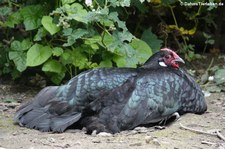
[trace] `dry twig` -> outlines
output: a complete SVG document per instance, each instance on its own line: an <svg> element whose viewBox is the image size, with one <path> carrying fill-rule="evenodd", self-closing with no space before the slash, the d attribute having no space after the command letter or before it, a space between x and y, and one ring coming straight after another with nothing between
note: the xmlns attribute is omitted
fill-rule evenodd
<svg viewBox="0 0 225 149"><path fill-rule="evenodd" d="M219 138L224 141L225 141L225 137L217 130L216 133L218 138Z"/></svg>
<svg viewBox="0 0 225 149"><path fill-rule="evenodd" d="M205 141L201 141L202 144L215 145L217 145L217 143Z"/></svg>
<svg viewBox="0 0 225 149"><path fill-rule="evenodd" d="M211 133L204 131L191 128L188 127L183 125L180 123L180 128L191 131L197 133L201 134L205 134L213 136L216 136L222 140L225 141L225 137L218 131L220 130L216 130L215 133Z"/></svg>

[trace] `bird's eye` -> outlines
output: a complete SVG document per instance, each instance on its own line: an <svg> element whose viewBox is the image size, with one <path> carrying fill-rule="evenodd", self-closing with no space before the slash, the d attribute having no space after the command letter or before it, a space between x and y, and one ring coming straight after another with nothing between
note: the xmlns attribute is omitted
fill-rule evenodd
<svg viewBox="0 0 225 149"><path fill-rule="evenodd" d="M169 55L166 55L165 58L168 59L172 56Z"/></svg>

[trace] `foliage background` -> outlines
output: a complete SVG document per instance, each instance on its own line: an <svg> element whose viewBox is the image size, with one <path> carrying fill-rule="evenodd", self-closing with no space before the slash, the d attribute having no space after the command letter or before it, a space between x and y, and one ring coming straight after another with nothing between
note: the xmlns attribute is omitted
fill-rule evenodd
<svg viewBox="0 0 225 149"><path fill-rule="evenodd" d="M63 79L69 79L81 71L92 68L105 67L135 67L145 62L151 55L162 47L169 47L183 54L188 61L202 58L201 54L206 52L219 53L224 51L224 22L225 8L220 0L187 0L185 1L171 0L88 0L18 0L12 1L4 0L0 0L0 76L10 74L14 80L24 74L33 74L38 73L46 75L54 84L60 84ZM200 5L200 2L205 2L218 5ZM192 6L197 3L199 6Z"/></svg>

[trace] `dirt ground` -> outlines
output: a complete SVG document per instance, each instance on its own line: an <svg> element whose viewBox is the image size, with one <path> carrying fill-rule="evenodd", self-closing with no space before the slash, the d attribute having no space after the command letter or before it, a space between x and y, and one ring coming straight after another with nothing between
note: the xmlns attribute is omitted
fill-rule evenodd
<svg viewBox="0 0 225 149"><path fill-rule="evenodd" d="M214 93L210 96L206 98L208 105L208 111L202 115L188 114L184 115L177 121L168 126L164 129L156 128L148 128L140 127L134 130L126 131L113 135L105 134L95 135L97 134L89 135L85 134L85 130L68 130L64 133L59 134L45 133L21 127L13 124L13 116L17 107L20 103L14 101L22 102L29 100L37 93L37 90L33 90L24 88L22 89L18 86L10 84L0 84L0 149L62 149L66 148L71 149L122 149L130 148L145 149L165 148L172 149L203 149L212 148L225 149L225 141L223 140L225 135L225 93Z"/></svg>

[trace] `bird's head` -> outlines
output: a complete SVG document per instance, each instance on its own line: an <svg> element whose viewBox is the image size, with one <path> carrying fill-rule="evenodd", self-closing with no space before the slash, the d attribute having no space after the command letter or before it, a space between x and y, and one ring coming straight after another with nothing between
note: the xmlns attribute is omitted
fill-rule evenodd
<svg viewBox="0 0 225 149"><path fill-rule="evenodd" d="M177 69L179 68L179 63L183 63L183 64L185 63L183 59L178 56L177 53L176 53L173 51L167 48L164 48L160 50L161 56L158 61L160 66L165 67L171 67Z"/></svg>
<svg viewBox="0 0 225 149"><path fill-rule="evenodd" d="M164 67L168 67L176 69L179 69L179 64L182 63L184 64L185 63L183 59L182 58L178 56L178 54L170 49L166 48L164 48L162 49L158 52L151 56L142 67L143 68L153 68Z"/></svg>

